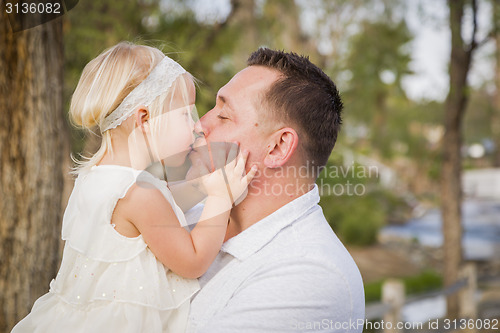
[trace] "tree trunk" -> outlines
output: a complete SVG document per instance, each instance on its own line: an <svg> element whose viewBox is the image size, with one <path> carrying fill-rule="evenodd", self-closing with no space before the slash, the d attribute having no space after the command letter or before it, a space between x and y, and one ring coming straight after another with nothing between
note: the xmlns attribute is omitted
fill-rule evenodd
<svg viewBox="0 0 500 333"><path fill-rule="evenodd" d="M48 291L48 284L55 276L60 260L59 247L63 182L63 166L68 166L64 161L69 155L69 138L63 115L62 96L63 72L63 47L62 22L60 18L24 31L13 33L4 10L0 24L0 108L2 115L0 126L0 255L2 262L0 269L0 332L7 332L24 316L28 313L37 298ZM22 22L32 20L39 24L42 19L40 15L24 15Z"/></svg>
<svg viewBox="0 0 500 333"><path fill-rule="evenodd" d="M496 49L495 56L496 60L495 79L496 89L494 97L493 113L491 119L491 128L492 132L493 140L495 144L495 149L493 159L493 163L496 168L500 167L500 4L496 1L492 1L493 13L493 20L495 36Z"/></svg>
<svg viewBox="0 0 500 333"><path fill-rule="evenodd" d="M461 34L462 20L465 2L464 0L449 0L451 37L450 84L450 89L445 104L445 131L443 139L443 156L441 174L441 209L442 213L444 242L443 246L444 256L444 283L447 288L458 280L460 267L462 260L462 247L461 242L462 236L461 213L461 146L462 142L461 131L463 118L468 97L467 84L467 76L470 66L472 49L466 50ZM458 297L456 293L447 297L447 317L452 318L459 318L459 306Z"/></svg>

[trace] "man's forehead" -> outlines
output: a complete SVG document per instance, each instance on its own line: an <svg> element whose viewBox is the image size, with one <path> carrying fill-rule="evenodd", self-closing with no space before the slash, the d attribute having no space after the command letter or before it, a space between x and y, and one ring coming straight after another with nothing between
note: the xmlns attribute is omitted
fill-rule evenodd
<svg viewBox="0 0 500 333"><path fill-rule="evenodd" d="M280 77L280 73L276 70L261 66L249 66L239 72L223 87L218 92L225 95L233 95L247 94L255 92L259 92L266 89Z"/></svg>

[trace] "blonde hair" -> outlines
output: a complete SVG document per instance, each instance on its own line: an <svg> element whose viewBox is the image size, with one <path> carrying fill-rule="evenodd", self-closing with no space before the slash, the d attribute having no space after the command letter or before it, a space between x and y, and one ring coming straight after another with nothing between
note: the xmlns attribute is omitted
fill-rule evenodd
<svg viewBox="0 0 500 333"><path fill-rule="evenodd" d="M71 100L70 111L70 120L76 126L89 130L101 125L106 117L119 106L125 97L147 77L152 70L165 56L158 48L142 45L138 45L128 42L122 42L102 52L102 53L85 66L80 79ZM76 165L72 173L77 174L83 170L89 169L100 161L109 150L112 154L111 130L102 133L102 140L100 148L92 157L85 157L81 160L73 159ZM176 90L175 85L170 90L158 96L149 108L151 118L160 114L164 111L163 102L167 96L172 96L172 90ZM180 90L184 92L183 97L187 97L185 85L183 84L184 89ZM187 77L194 79L188 73ZM186 78L181 81L184 82Z"/></svg>

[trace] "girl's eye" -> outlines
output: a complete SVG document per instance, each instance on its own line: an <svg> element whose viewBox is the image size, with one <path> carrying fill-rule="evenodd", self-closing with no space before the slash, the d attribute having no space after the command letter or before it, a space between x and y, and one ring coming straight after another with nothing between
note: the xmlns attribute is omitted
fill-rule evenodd
<svg viewBox="0 0 500 333"><path fill-rule="evenodd" d="M217 115L218 118L222 120L226 120L230 118L228 118L223 116L219 114L220 115Z"/></svg>

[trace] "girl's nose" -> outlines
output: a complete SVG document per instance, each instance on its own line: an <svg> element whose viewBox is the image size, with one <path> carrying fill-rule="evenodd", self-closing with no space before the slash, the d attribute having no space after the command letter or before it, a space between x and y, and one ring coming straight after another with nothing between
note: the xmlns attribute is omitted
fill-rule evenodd
<svg viewBox="0 0 500 333"><path fill-rule="evenodd" d="M201 119L197 121L194 126L194 132L195 132L197 136L201 136L206 135L206 131L202 123L202 121Z"/></svg>

